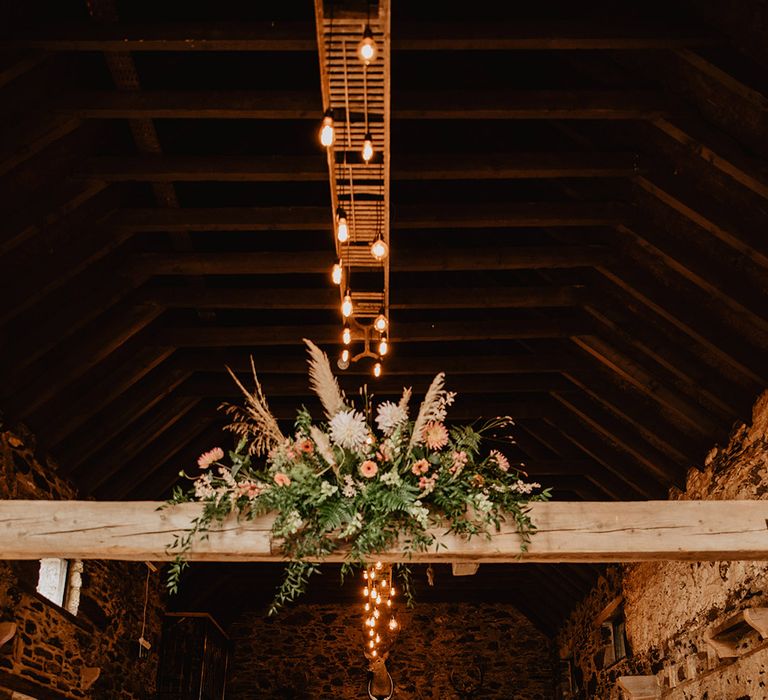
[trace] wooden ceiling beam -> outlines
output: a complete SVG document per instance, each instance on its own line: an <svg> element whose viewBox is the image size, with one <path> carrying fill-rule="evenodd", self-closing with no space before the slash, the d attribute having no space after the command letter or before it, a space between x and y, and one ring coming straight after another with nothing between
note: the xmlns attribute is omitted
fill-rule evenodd
<svg viewBox="0 0 768 700"><path fill-rule="evenodd" d="M667 24L640 24L616 18L596 26L595 22L518 20L513 23L449 23L437 20L428 24L410 23L393 32L393 49L400 51L433 51L592 50L653 50L704 47L722 44L724 40L704 30L691 31L691 27L673 27ZM217 51L260 52L313 52L317 50L314 24L299 22L219 22L187 23L93 25L85 23L65 23L18 34L0 40L0 50L78 51L97 52L194 52Z"/></svg>
<svg viewBox="0 0 768 700"><path fill-rule="evenodd" d="M50 442L65 471L73 468L101 449L118 435L124 426L139 418L175 391L180 384L189 377L190 372L170 361L155 361L151 369L139 374L142 369L129 364L123 368L123 386L118 390L112 390L106 399L101 399L95 407L83 401L72 403L78 420L65 420L63 426L55 426L46 430L46 437L51 431Z"/></svg>
<svg viewBox="0 0 768 700"><path fill-rule="evenodd" d="M393 100L393 119L421 120L578 119L601 120L656 119L668 115L671 111L667 102L660 93L643 91L558 90L535 91L458 93L451 92L396 94ZM318 93L276 92L111 92L105 91L74 94L56 103L53 108L63 115L83 119L215 119L320 120L323 114ZM353 122L362 116L352 114Z"/></svg>
<svg viewBox="0 0 768 700"><path fill-rule="evenodd" d="M589 324L581 317L572 315L555 318L501 322L483 321L457 321L426 323L409 322L396 324L392 330L391 341L400 345L425 342L471 340L510 340L514 339L571 337L590 332ZM220 347L297 345L305 336L320 344L334 344L339 342L339 327L322 325L272 326L250 326L185 326L158 328L154 339L160 344L181 347ZM353 341L360 335L353 330Z"/></svg>
<svg viewBox="0 0 768 700"><path fill-rule="evenodd" d="M502 374L467 375L452 373L447 381L451 390L463 394L502 394L533 391L540 392L555 391L567 393L578 390L572 383L556 373L527 374ZM192 396L241 397L241 392L229 375L222 373L195 373L176 391L183 395ZM283 376L268 373L259 380L267 397L290 397L303 398L309 394L307 378L298 374ZM379 397L401 395L404 382L396 375L390 377L388 373L370 385ZM360 384L359 376L339 372L341 386L350 395L355 394ZM432 379L429 375L423 375L407 382L418 396L425 393ZM238 376L245 387L252 383L252 377L243 373Z"/></svg>
<svg viewBox="0 0 768 700"><path fill-rule="evenodd" d="M542 353L494 355L481 354L450 356L404 356L403 352L399 352L386 360L386 376L401 376L407 379L414 376L426 376L431 378L440 371L445 371L449 383L453 374L492 374L549 373L588 367L588 362L574 353ZM226 365L231 367L235 372L250 373L249 351L236 352L206 349L185 349L178 352L178 362L190 372L223 372ZM308 370L306 356L297 354L262 354L257 351L252 354L258 376L274 374L283 375L297 374L306 377ZM353 364L345 373L352 375L370 375L367 367ZM334 340L333 347L337 346L338 340Z"/></svg>
<svg viewBox="0 0 768 700"><path fill-rule="evenodd" d="M138 296L139 300L146 303L153 303L166 308L219 309L260 309L337 310L339 305L338 290L327 285L321 288L210 288L198 288L159 286L144 288ZM389 307L394 310L470 308L539 308L580 306L588 302L591 297L587 288L580 286L449 288L444 289L403 287L399 285L393 289Z"/></svg>
<svg viewBox="0 0 768 700"><path fill-rule="evenodd" d="M629 483L646 498L665 498L671 481L668 476L665 482L660 482L655 476L651 475L645 467L612 440L608 439L580 420L577 416L562 409L557 417L554 412L542 417L552 431L558 432L582 451L597 461L618 478Z"/></svg>
<svg viewBox="0 0 768 700"><path fill-rule="evenodd" d="M194 410L200 402L201 398L174 394L166 398L136 420L125 423L121 432L97 452L86 459L70 466L69 473L72 480L78 484L88 484L87 489L91 492L105 484L115 475L120 473L136 456ZM156 465L147 463L145 468L150 470Z"/></svg>
<svg viewBox="0 0 768 700"><path fill-rule="evenodd" d="M566 438L558 430L553 428L543 420L516 418L514 433L516 439L525 447L533 440L544 446L562 459L577 464L584 464L582 473L613 500L639 500L647 497L645 493L620 475L613 472Z"/></svg>
<svg viewBox="0 0 768 700"><path fill-rule="evenodd" d="M470 249L450 248L430 249L428 253L421 249L399 249L393 253L391 267L393 272L432 272L575 268L600 266L612 262L615 258L614 252L606 246L573 246L502 246ZM332 251L303 253L264 251L266 252L153 253L135 254L130 260L131 269L141 275L197 276L214 275L254 275L317 274L328 275L334 260Z"/></svg>
<svg viewBox="0 0 768 700"><path fill-rule="evenodd" d="M520 153L450 156L431 154L396 153L391 177L398 181L493 179L605 178L632 177L641 171L639 158L635 153L563 152ZM119 156L91 158L83 164L76 177L114 182L135 181L160 182L202 182L213 181L236 182L322 182L328 179L327 168L320 158L299 156L166 156Z"/></svg>
<svg viewBox="0 0 768 700"><path fill-rule="evenodd" d="M4 53L0 61L0 88L10 83L30 71L38 67L49 58L50 54L44 51L36 50L24 50Z"/></svg>
<svg viewBox="0 0 768 700"><path fill-rule="evenodd" d="M90 332L67 341L65 345L57 351L54 362L47 361L46 357L41 358L26 371L6 382L4 389L8 391L7 405L9 412L19 418L26 417L56 397L56 395L148 326L160 316L162 309L149 305L129 305L116 308L105 320L97 320Z"/></svg>
<svg viewBox="0 0 768 700"><path fill-rule="evenodd" d="M55 114L51 116L46 109L43 116L30 118L15 128L6 130L0 143L0 176L9 172L14 168L42 151L50 145L74 131L82 124L82 120L75 116L64 114Z"/></svg>
<svg viewBox="0 0 768 700"><path fill-rule="evenodd" d="M439 229L541 227L569 227L612 226L624 223L633 216L628 206L615 202L591 202L547 201L543 202L511 202L500 204L486 204L481 207L451 204L426 206L407 205L398 207L393 217L392 229ZM119 210L112 215L111 223L116 229L150 233L180 231L326 231L331 224L327 207L293 206L289 207L238 207L163 209L157 208L143 209L139 208Z"/></svg>

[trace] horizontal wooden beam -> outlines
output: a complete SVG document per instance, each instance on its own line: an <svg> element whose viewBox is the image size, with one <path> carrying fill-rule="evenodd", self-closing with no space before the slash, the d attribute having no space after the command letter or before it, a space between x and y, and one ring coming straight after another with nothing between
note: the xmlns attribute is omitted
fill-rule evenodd
<svg viewBox="0 0 768 700"><path fill-rule="evenodd" d="M450 156L431 154L395 154L391 178L399 181L422 180L510 179L593 178L633 177L640 171L638 155L632 153L566 152L545 152L541 153L523 153ZM76 176L112 182L137 181L162 182L218 181L281 182L326 181L328 176L326 163L316 157L286 156L145 156L100 157L87 160Z"/></svg>
<svg viewBox="0 0 768 700"><path fill-rule="evenodd" d="M156 304L166 308L231 309L315 309L337 310L339 305L339 291L326 285L322 288L305 289L301 288L276 289L246 288L216 288L180 286L161 286L144 289L138 297L143 302ZM389 307L394 310L418 309L485 308L538 308L578 306L589 301L588 289L576 285L561 287L517 287L447 288L443 289L400 287L393 289Z"/></svg>
<svg viewBox="0 0 768 700"><path fill-rule="evenodd" d="M392 227L396 229L495 228L532 227L615 226L626 222L632 215L631 207L615 202L584 202L554 201L550 202L514 202L470 207L465 205L417 206L400 206L393 213ZM122 209L114 213L110 221L118 229L139 232L178 231L262 231L291 230L326 231L333 222L328 207L295 206L291 207L236 207L171 209L149 208Z"/></svg>
<svg viewBox="0 0 768 700"><path fill-rule="evenodd" d="M552 269L603 266L614 261L614 252L605 246L575 246L502 246L491 248L460 249L438 248L427 251L419 249L398 249L392 257L390 265L392 272L442 272L476 270ZM291 253L287 252L165 253L148 253L135 255L129 260L136 273L142 276L159 275L177 276L240 275L328 274L334 261L331 250L319 252Z"/></svg>
<svg viewBox="0 0 768 700"><path fill-rule="evenodd" d="M407 560L419 562L460 561L483 563L517 562L619 562L657 560L705 561L734 560L763 560L768 558L768 501L648 501L644 502L559 502L531 504L531 518L538 529L527 552L520 555L520 542L512 520L502 524L501 531L487 539L478 537L468 540L445 534L442 528L434 531L445 547L411 554ZM201 512L200 504L186 504L160 510L157 502L21 501L0 501L0 557L16 561L54 557L115 560L168 561L174 556L166 549L176 533L183 532ZM208 539L193 546L188 559L195 561L279 561L283 558L278 544L271 539L272 515L250 521L229 519L221 529L211 532ZM404 551L396 549L376 557L384 561L405 561ZM342 561L343 551L330 556L326 561Z"/></svg>
<svg viewBox="0 0 768 700"><path fill-rule="evenodd" d="M609 20L600 23L581 21L526 21L483 23L450 23L437 20L428 24L410 22L393 33L393 49L400 51L432 51L587 50L616 50L671 49L717 45L722 41L705 31L691 31L690 27L675 27ZM49 51L128 52L147 51L197 52L202 51L278 52L313 52L317 50L314 24L294 22L200 23L124 24L101 26L90 23L68 23L18 34L0 41L0 50L35 49Z"/></svg>
<svg viewBox="0 0 768 700"><path fill-rule="evenodd" d="M504 322L485 321L455 321L427 323L398 323L393 326L390 338L395 343L409 343L470 340L494 340L569 337L591 333L592 329L586 318L571 316L558 318L508 321ZM218 347L295 345L300 343L305 336L320 344L339 343L339 328L335 326L318 325L276 326L249 326L183 326L158 329L155 338L159 344L180 347ZM353 341L359 336L353 330Z"/></svg>
<svg viewBox="0 0 768 700"><path fill-rule="evenodd" d="M641 91L544 90L536 91L457 93L452 92L399 94L393 98L393 119L425 120L588 119L592 120L657 119L670 113L669 104L659 93ZM55 108L64 113L87 119L219 119L320 120L323 112L319 93L273 92L104 92L75 94L56 104ZM352 120L364 122L364 115L352 114Z"/></svg>

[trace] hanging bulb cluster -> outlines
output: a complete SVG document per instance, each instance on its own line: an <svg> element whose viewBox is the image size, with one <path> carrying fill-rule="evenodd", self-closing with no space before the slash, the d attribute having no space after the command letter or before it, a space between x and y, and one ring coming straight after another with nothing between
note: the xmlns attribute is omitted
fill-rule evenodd
<svg viewBox="0 0 768 700"><path fill-rule="evenodd" d="M367 654L372 658L377 658L381 652L380 645L384 642L388 647L397 632L399 625L392 609L395 595L395 588L392 584L392 570L390 566L385 567L380 561L371 566L366 568L363 573L364 585L363 592L364 602L363 606L364 618L364 636Z"/></svg>
<svg viewBox="0 0 768 700"><path fill-rule="evenodd" d="M381 377L383 370L382 360L389 351L386 310L382 310L370 327L361 320L370 318L365 293L360 294L360 306L356 320L350 278L350 260L343 251L342 246L356 245L369 236L367 230L362 233L357 229L356 218L360 218L356 204L352 165L347 166L347 155L359 146L359 141L353 145L353 135L349 115L357 109L349 104L348 77L362 73L363 91L364 135L359 153L363 163L370 166L376 160L376 167L381 167L374 145L373 132L369 125L369 109L368 69L375 61L380 60L371 70L380 71L381 61L372 26L369 6L369 14L357 47L357 56L363 67L348 66L345 40L334 43L332 20L326 46L329 63L328 71L338 70L332 60L339 55L343 60L344 94L335 93L332 85L327 109L323 115L319 130L319 143L330 151L328 161L332 182L332 193L335 205L333 230L339 257L330 270L331 280L340 290L340 309L343 320L342 337L342 351L337 364L343 370L363 357L370 357L375 360L372 369L373 377ZM377 204L376 235L369 249L371 257L378 263L382 263L390 256L386 233L382 234L381 227L385 217L381 212L387 201L382 188L381 205ZM363 353L352 353L352 334L350 319L354 320L358 330L362 330L365 344ZM342 148L343 162L339 164L332 150L337 147ZM349 167L349 184L337 173L340 166L343 172ZM334 118L343 116L341 132L337 133ZM383 295L386 304L388 293L386 286ZM371 172L370 177L379 177ZM345 206L351 216L349 220ZM367 221L365 214L362 220Z"/></svg>

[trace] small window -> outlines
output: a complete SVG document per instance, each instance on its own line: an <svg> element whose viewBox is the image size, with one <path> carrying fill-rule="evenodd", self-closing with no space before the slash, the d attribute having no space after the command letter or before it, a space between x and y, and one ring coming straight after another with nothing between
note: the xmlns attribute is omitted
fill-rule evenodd
<svg viewBox="0 0 768 700"><path fill-rule="evenodd" d="M626 647L625 624L622 617L616 616L607 621L602 624L602 638L604 646L604 666L607 667L626 657L627 656Z"/></svg>
<svg viewBox="0 0 768 700"><path fill-rule="evenodd" d="M37 592L55 604L65 609L72 614L77 614L79 604L81 581L83 566L82 562L56 558L40 559L40 568L37 587Z"/></svg>

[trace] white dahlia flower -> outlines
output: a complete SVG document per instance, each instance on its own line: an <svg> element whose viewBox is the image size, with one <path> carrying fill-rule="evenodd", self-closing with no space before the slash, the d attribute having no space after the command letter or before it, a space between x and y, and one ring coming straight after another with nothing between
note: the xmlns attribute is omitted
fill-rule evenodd
<svg viewBox="0 0 768 700"><path fill-rule="evenodd" d="M356 450L362 448L366 443L369 433L363 414L358 411L351 409L346 411L339 412L330 420L330 433L332 441L339 446L352 450Z"/></svg>
<svg viewBox="0 0 768 700"><path fill-rule="evenodd" d="M408 418L407 409L390 401L379 404L375 421L380 431L386 436L391 435L398 426L407 421Z"/></svg>

